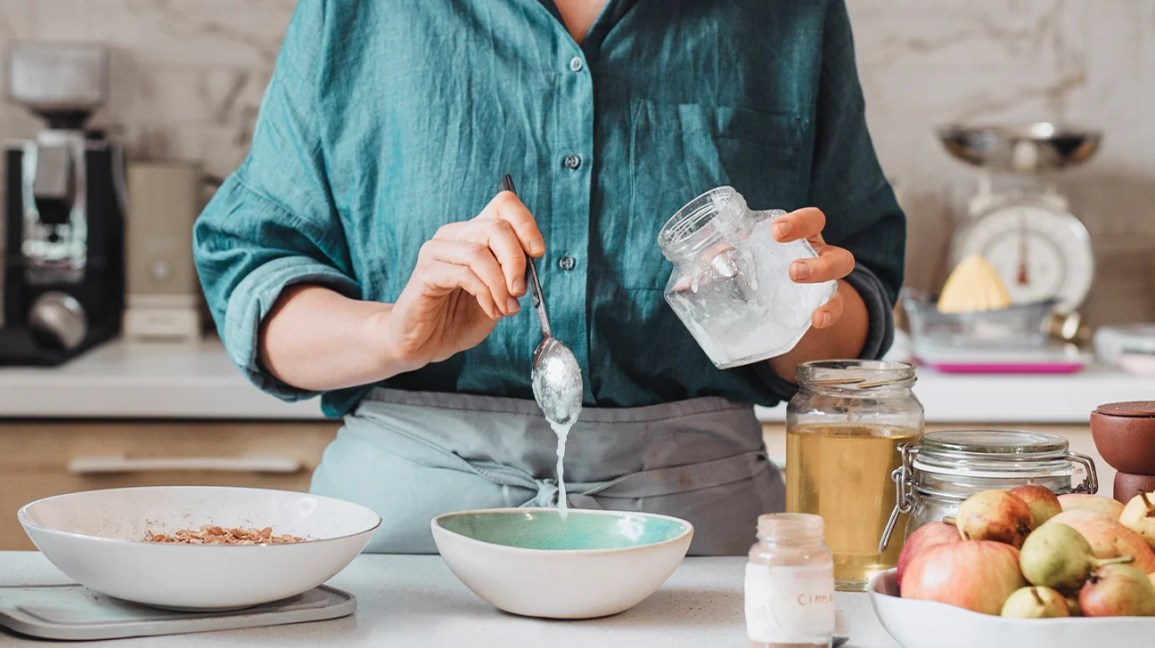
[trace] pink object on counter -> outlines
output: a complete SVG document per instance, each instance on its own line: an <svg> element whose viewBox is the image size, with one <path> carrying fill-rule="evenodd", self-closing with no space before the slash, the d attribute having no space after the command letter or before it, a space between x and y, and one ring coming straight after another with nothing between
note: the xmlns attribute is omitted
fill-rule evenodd
<svg viewBox="0 0 1155 648"><path fill-rule="evenodd" d="M1065 374L1076 373L1082 370L1087 364L1082 361L1044 362L1019 362L1003 363L978 361L974 362L951 361L937 362L920 361L920 364L944 373L981 374Z"/></svg>

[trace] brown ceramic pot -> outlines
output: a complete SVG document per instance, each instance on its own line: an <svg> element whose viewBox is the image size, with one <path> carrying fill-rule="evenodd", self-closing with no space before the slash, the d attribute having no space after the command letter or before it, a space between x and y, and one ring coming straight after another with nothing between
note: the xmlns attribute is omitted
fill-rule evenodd
<svg viewBox="0 0 1155 648"><path fill-rule="evenodd" d="M1122 473L1137 475L1155 475L1155 401L1136 401L1107 404L1099 407L1090 415L1090 425L1095 446L1105 461Z"/></svg>
<svg viewBox="0 0 1155 648"><path fill-rule="evenodd" d="M1137 495L1140 491L1150 493L1155 491L1155 476L1151 475L1140 475L1122 472L1118 472L1115 477L1114 481L1113 498L1122 503L1126 504Z"/></svg>

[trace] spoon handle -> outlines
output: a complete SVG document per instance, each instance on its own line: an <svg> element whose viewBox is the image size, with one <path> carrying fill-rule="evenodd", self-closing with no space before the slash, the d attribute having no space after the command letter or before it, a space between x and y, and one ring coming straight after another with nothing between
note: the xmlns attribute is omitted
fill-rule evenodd
<svg viewBox="0 0 1155 648"><path fill-rule="evenodd" d="M538 317L544 338L551 338L551 329L546 312L543 294L536 269L535 260L526 253L526 271L527 283L529 287L533 306ZM507 191L516 194L511 176L507 174L501 179L499 187L501 191Z"/></svg>

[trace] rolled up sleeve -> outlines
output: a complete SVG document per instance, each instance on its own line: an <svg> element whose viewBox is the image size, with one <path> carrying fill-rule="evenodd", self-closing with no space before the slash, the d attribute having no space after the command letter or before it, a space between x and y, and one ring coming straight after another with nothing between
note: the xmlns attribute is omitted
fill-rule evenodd
<svg viewBox="0 0 1155 648"><path fill-rule="evenodd" d="M272 78L263 99L250 153L241 167L226 180L194 225L194 252L199 278L219 333L232 361L260 388L285 400L299 400L316 394L279 381L260 366L258 350L262 322L287 287L305 283L323 285L351 297L360 297L360 288L354 278L345 235L325 172L324 152L315 100L324 29L324 2L300 2L289 27Z"/></svg>

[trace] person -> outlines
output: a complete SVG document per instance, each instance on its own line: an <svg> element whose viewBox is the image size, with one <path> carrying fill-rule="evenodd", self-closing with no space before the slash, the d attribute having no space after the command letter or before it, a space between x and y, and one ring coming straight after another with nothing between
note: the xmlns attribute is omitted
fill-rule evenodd
<svg viewBox="0 0 1155 648"><path fill-rule="evenodd" d="M758 514L784 509L784 483L767 455L752 404L773 405L792 395L795 366L806 360L882 356L892 337L891 311L901 282L905 222L868 135L844 0L733 0L426 0L418 1L311 0L299 3L283 42L245 161L224 183L195 224L195 255L206 298L231 359L261 388L290 401L320 395L325 413L345 420L313 476L312 491L369 505L385 519L368 551L433 553L430 518L457 509L556 505L555 438L531 395L529 364L542 333L525 296L526 253L536 260L555 336L573 350L585 377L584 410L568 438L564 469L573 507L665 513L686 519L697 527L691 554L744 554ZM773 225L776 240L808 239L820 254L789 267L794 282L839 281L836 296L813 314L812 328L794 349L779 357L733 369L717 370L662 298L671 269L655 240L662 223L694 196L723 184L735 187L753 208L791 211ZM496 191L505 173L512 174L519 194Z"/></svg>

